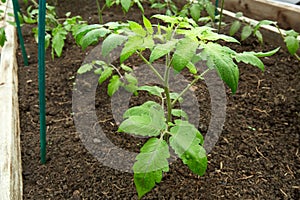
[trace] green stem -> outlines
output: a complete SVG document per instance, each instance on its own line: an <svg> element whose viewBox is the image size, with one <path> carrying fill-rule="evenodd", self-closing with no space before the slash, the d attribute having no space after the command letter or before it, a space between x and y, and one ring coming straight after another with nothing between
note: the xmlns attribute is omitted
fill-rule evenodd
<svg viewBox="0 0 300 200"><path fill-rule="evenodd" d="M203 76L211 69L206 69L203 73L198 76L196 76L194 80L189 84L187 86L178 96L177 98L173 100L171 104L172 104L172 108L175 104L180 98L181 97L188 91L191 87L192 86L200 79L204 80L203 79Z"/></svg>
<svg viewBox="0 0 300 200"><path fill-rule="evenodd" d="M96 0L98 15L99 19L99 23L102 24L103 24L103 12L106 7L105 3L101 9L101 6L99 0Z"/></svg>
<svg viewBox="0 0 300 200"><path fill-rule="evenodd" d="M294 55L300 62L300 56L295 53Z"/></svg>
<svg viewBox="0 0 300 200"><path fill-rule="evenodd" d="M167 111L167 123L171 122L172 120L172 112L171 112L173 107L171 102L170 93L169 87L165 86L164 89L164 91L166 95Z"/></svg>
<svg viewBox="0 0 300 200"><path fill-rule="evenodd" d="M170 68L171 70L170 63L171 63L170 58L170 54L167 54L166 59L166 67L164 77L164 91L166 96L167 110L167 123L171 122L172 120L172 116L171 112L173 107L171 102L169 86L169 82Z"/></svg>
<svg viewBox="0 0 300 200"><path fill-rule="evenodd" d="M160 74L154 67L141 53L141 52L138 51L136 52L140 57L150 68L157 76L162 82L163 84L165 81L164 79Z"/></svg>
<svg viewBox="0 0 300 200"><path fill-rule="evenodd" d="M224 5L224 0L222 0L221 8L220 15L219 24L218 29L218 33L220 33L221 26L222 22L223 15Z"/></svg>

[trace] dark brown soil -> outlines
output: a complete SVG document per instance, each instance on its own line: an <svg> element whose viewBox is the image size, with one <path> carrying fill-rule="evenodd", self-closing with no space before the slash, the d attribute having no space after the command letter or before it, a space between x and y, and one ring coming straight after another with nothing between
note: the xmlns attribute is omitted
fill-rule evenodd
<svg viewBox="0 0 300 200"><path fill-rule="evenodd" d="M274 56L263 59L267 70L263 73L253 67L246 65L240 65L240 81L237 93L233 96L227 89L227 105L226 120L223 131L217 144L208 156L209 162L206 174L202 177L195 176L178 160L171 165L170 172L165 174L161 183L152 191L146 195L144 199L289 199L300 200L300 154L299 150L300 116L300 62L295 59L282 50ZM77 69L81 66L86 54L68 38L62 57L51 60L49 51L47 54L46 66L47 130L47 164L41 165L39 159L39 121L37 59L37 47L29 28L26 24L23 28L27 51L29 55L29 67L24 67L20 51L18 55L19 69L19 95L21 126L22 163L23 169L24 199L58 199L137 199L132 174L118 171L104 165L91 154L83 144L74 125L72 105L73 84L75 79ZM95 103L100 126L113 143L128 150L137 152L140 140L129 136L124 137L117 133L117 126L112 116L111 101L106 92L105 87L98 87ZM97 14L95 1L58 1L57 7L60 17L69 10L75 15L81 15L90 22L97 22ZM200 83L194 88L199 102L201 115L199 129L205 135L211 117L210 99L207 87L204 83ZM119 9L114 8L105 12L104 20L109 21L127 19L141 19L140 12L135 7L125 17ZM271 49L276 47L268 44L261 47L251 38L240 46L233 46L237 51L250 50L258 51ZM131 98L131 104L139 104L147 99L147 94ZM131 65L138 65L138 61L131 61ZM151 15L150 9L146 8L146 14Z"/></svg>

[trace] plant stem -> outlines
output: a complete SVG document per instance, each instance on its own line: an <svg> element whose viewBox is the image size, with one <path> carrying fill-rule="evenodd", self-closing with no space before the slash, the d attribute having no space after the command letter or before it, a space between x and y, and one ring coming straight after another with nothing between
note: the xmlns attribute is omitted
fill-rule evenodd
<svg viewBox="0 0 300 200"><path fill-rule="evenodd" d="M99 0L96 0L98 15L99 19L99 23L102 24L103 24L103 12L106 7L105 3L101 9L101 6Z"/></svg>
<svg viewBox="0 0 300 200"><path fill-rule="evenodd" d="M164 91L166 95L167 111L167 123L171 122L172 120L172 109L173 107L170 96L170 92L169 87L165 86L164 89Z"/></svg>
<svg viewBox="0 0 300 200"><path fill-rule="evenodd" d="M174 106L176 102L181 98L179 97L182 97L185 93L186 92L190 89L191 85L192 87L194 83L195 84L199 79L203 79L203 76L211 69L206 69L205 71L198 76L196 76L194 80L189 84L187 86L178 96L177 98L173 100L171 104L172 104L172 108Z"/></svg>
<svg viewBox="0 0 300 200"><path fill-rule="evenodd" d="M300 56L295 53L294 55L300 62Z"/></svg>
<svg viewBox="0 0 300 200"><path fill-rule="evenodd" d="M169 52L166 56L165 72L164 75L164 91L166 96L167 110L167 123L171 122L172 120L172 114L171 112L173 107L171 101L170 95L169 82L169 76L171 67L170 64L171 63L170 59L170 55Z"/></svg>
<svg viewBox="0 0 300 200"><path fill-rule="evenodd" d="M221 26L222 22L223 15L224 5L224 0L222 0L221 8L220 15L219 24L218 29L218 33L220 33Z"/></svg>
<svg viewBox="0 0 300 200"><path fill-rule="evenodd" d="M165 81L164 79L160 74L154 67L141 53L141 52L138 51L136 52L140 57L150 68L157 76L161 81L163 84Z"/></svg>

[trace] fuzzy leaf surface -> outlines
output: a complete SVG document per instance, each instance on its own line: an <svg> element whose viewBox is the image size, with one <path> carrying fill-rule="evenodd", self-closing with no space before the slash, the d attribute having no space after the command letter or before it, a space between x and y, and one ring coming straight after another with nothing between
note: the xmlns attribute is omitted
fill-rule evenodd
<svg viewBox="0 0 300 200"><path fill-rule="evenodd" d="M162 98L162 94L164 91L165 90L157 86L142 86L137 89L139 90L143 90L149 92L150 94L158 96Z"/></svg>
<svg viewBox="0 0 300 200"><path fill-rule="evenodd" d="M58 57L60 57L61 56L64 45L64 40L66 39L67 31L61 26L57 26L59 27L54 28L52 32L53 37L52 40L52 50L53 48L55 52ZM54 54L52 52L52 58L54 58Z"/></svg>
<svg viewBox="0 0 300 200"><path fill-rule="evenodd" d="M103 42L102 47L102 54L104 57L108 55L111 51L120 45L121 45L126 41L127 37L122 35L116 34L109 34L111 35L107 36Z"/></svg>
<svg viewBox="0 0 300 200"><path fill-rule="evenodd" d="M133 168L134 174L134 182L138 193L139 199L145 194L150 191L155 187L156 183L160 183L162 176L162 172L169 172L169 165L167 160L170 156L168 145L166 141L156 138L150 138L144 145L141 149L141 152L137 155L136 160L137 160L134 164Z"/></svg>
<svg viewBox="0 0 300 200"><path fill-rule="evenodd" d="M138 50L140 49L144 49L145 47L143 45L143 38L139 36L132 36L130 37L129 37L122 50L120 57L120 62L122 63L126 60L134 53Z"/></svg>
<svg viewBox="0 0 300 200"><path fill-rule="evenodd" d="M109 84L108 85L108 95L111 96L117 91L122 84L118 75L114 75L110 80Z"/></svg>
<svg viewBox="0 0 300 200"><path fill-rule="evenodd" d="M191 61L195 54L197 49L198 45L195 41L187 37L180 40L179 41L176 45L176 49L172 58L172 65L175 71L179 72Z"/></svg>
<svg viewBox="0 0 300 200"><path fill-rule="evenodd" d="M85 35L81 38L80 42L80 46L81 45L83 49L86 49L88 46L98 42L99 38L103 37L111 31L105 28L100 28L98 29L94 29L90 31Z"/></svg>
<svg viewBox="0 0 300 200"><path fill-rule="evenodd" d="M177 42L179 41L177 40L170 40L165 43L163 44L157 44L152 51L150 57L149 61L152 62L171 52L175 47Z"/></svg>
<svg viewBox="0 0 300 200"><path fill-rule="evenodd" d="M102 28L103 26L98 24L94 24L92 25L84 25L76 31L75 31L74 35L76 43L79 44L80 44L80 42L83 36L90 31L95 29Z"/></svg>
<svg viewBox="0 0 300 200"><path fill-rule="evenodd" d="M77 71L78 74L83 74L93 69L93 65L89 63L82 65Z"/></svg>
<svg viewBox="0 0 300 200"><path fill-rule="evenodd" d="M180 109L172 109L171 113L173 114L171 115L178 117L182 117L186 120L188 120L188 116L186 112Z"/></svg>
<svg viewBox="0 0 300 200"><path fill-rule="evenodd" d="M101 74L98 80L99 84L101 84L106 80L112 75L113 69L110 67L105 67L105 68Z"/></svg>
<svg viewBox="0 0 300 200"><path fill-rule="evenodd" d="M225 47L215 43L209 43L202 45L204 49L201 54L207 61L207 67L216 69L219 75L224 82L231 88L233 94L234 93L235 93L237 89L239 77L239 70L237 66L234 62L232 57L236 54L236 52L227 47Z"/></svg>
<svg viewBox="0 0 300 200"><path fill-rule="evenodd" d="M203 137L197 129L193 125L186 121L176 120L175 122L175 126L170 129L172 135L170 138L170 145L174 150L177 155L182 159L183 163L187 165L195 174L202 175L205 173L207 166L207 159L205 149L201 146L203 143Z"/></svg>
<svg viewBox="0 0 300 200"><path fill-rule="evenodd" d="M154 102L154 104L152 103L142 104L144 105L134 107L130 109L125 112L123 117L128 117L127 119L123 121L119 127L118 131L120 132L124 132L136 135L147 136L158 136L162 130L164 130L166 126L165 121L164 111L163 111L161 106L158 104Z"/></svg>
<svg viewBox="0 0 300 200"><path fill-rule="evenodd" d="M256 56L255 56L254 52L244 52L242 53L237 53L234 57L237 62L243 62L247 64L250 64L257 67L263 71L264 71L264 65L262 61Z"/></svg>

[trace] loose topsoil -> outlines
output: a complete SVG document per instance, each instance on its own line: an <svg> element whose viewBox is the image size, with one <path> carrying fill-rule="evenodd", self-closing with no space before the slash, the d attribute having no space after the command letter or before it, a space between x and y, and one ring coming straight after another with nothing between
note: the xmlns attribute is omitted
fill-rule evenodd
<svg viewBox="0 0 300 200"><path fill-rule="evenodd" d="M276 55L263 59L266 69L264 73L252 66L240 64L240 80L237 93L233 96L226 88L227 98L226 120L223 131L216 145L208 155L209 165L206 173L202 178L194 175L178 160L171 163L170 172L164 174L163 181L143 198L146 199L295 199L300 199L300 159L299 144L300 122L300 62L287 54L284 50L280 50ZM73 84L75 80L76 72L92 48L84 51L75 45L71 37L67 39L62 57L52 60L48 51L46 60L47 138L47 164L41 165L39 159L39 118L37 68L37 45L32 37L30 25L23 25L26 49L29 56L29 67L23 67L22 53L18 52L19 76L19 96L21 127L22 165L23 169L24 199L58 199L138 199L133 182L133 174L116 170L104 165L89 152L83 144L78 132L74 125L72 105ZM95 105L99 124L107 136L114 144L127 150L137 152L143 140L117 133L117 124L112 116L111 105L111 100L108 96L105 85L97 88ZM61 17L66 12L71 11L73 15L80 15L90 23L96 23L98 19L95 0L81 1L57 1L57 12ZM211 105L209 93L205 83L199 83L193 88L199 102L200 107L199 130L205 135L207 131L211 117ZM119 8L114 8L104 11L104 22L127 19L141 20L140 11L134 7L125 17ZM237 51L265 51L276 47L276 44L259 45L254 39L248 39L240 45L231 46ZM130 105L140 104L148 98L147 94L141 93L140 97L131 97ZM150 16L154 11L145 6L146 15ZM130 60L130 65L139 66L139 60ZM95 144L100 141L94 140Z"/></svg>

